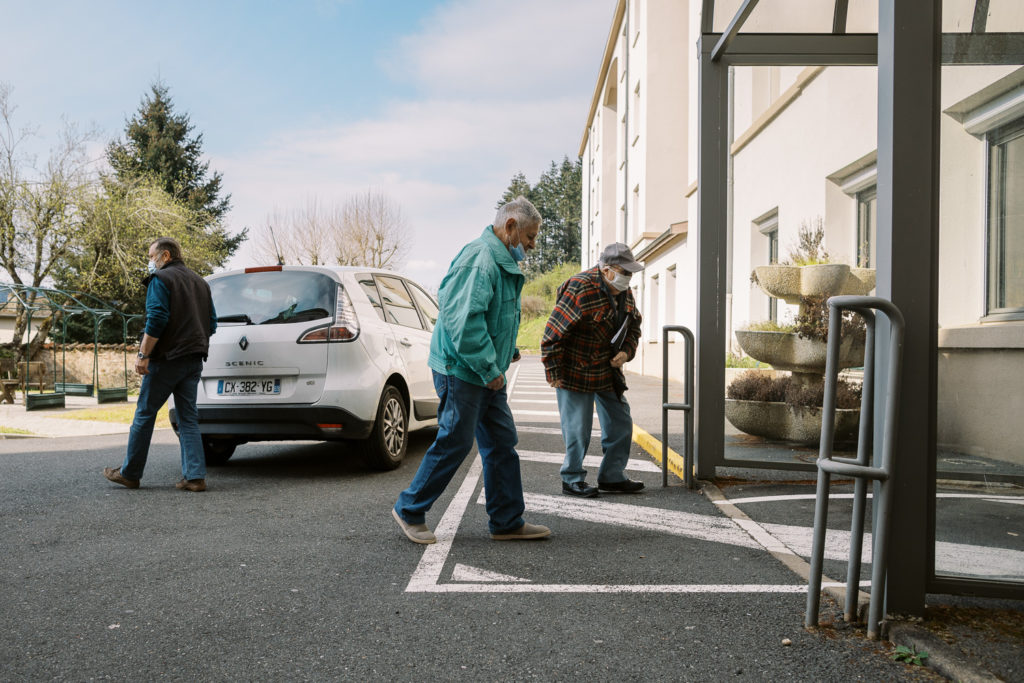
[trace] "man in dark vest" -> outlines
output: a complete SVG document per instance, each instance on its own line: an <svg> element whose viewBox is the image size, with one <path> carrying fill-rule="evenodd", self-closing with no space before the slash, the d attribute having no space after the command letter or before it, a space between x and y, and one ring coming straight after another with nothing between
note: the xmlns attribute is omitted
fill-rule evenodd
<svg viewBox="0 0 1024 683"><path fill-rule="evenodd" d="M146 462L157 413L173 393L178 422L183 478L175 485L178 489L197 492L206 490L206 468L197 415L197 389L209 345L209 338L216 329L216 316L208 283L182 263L180 244L172 238L162 237L150 244L148 254L150 275L143 281L147 288L145 329L135 366L135 372L143 377L133 424L130 429L126 458L120 468L104 468L104 477L127 488L138 488Z"/></svg>

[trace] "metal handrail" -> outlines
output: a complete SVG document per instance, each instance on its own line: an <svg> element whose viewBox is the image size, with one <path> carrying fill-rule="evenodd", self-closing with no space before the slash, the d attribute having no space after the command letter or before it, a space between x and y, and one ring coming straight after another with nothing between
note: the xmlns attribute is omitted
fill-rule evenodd
<svg viewBox="0 0 1024 683"><path fill-rule="evenodd" d="M807 606L805 625L810 628L818 625L821 585L831 474L855 477L855 487L846 591L845 620L856 620L858 592L868 480L880 482L880 486L874 514L877 521L873 542L871 590L867 632L868 639L877 639L883 611L889 537L889 520L894 490L891 484L896 433L905 322L902 313L890 301L875 297L853 296L836 296L829 299L829 329L822 414L823 418L819 451L817 487ZM862 391L857 459L832 458L843 309L862 315L866 325L864 376ZM875 335L876 311L882 312L890 322L889 359L880 467L869 466L874 405Z"/></svg>
<svg viewBox="0 0 1024 683"><path fill-rule="evenodd" d="M694 489L693 470L693 449L694 433L693 410L694 382L694 354L695 342L693 333L688 327L677 325L665 325L662 329L662 345L663 353L662 376L662 461L663 487L668 486L668 411L673 410L685 410L684 485L689 489ZM684 389L684 403L670 403L668 399L668 338L670 332L681 332L685 341Z"/></svg>

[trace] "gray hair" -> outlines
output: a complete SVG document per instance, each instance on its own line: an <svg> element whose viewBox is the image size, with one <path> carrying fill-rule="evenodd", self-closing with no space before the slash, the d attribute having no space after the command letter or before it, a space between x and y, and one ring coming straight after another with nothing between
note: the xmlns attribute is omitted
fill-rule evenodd
<svg viewBox="0 0 1024 683"><path fill-rule="evenodd" d="M497 211L493 226L503 228L509 218L513 218L519 226L523 227L527 226L540 225L542 218L536 207L527 199L520 195L511 201L503 205Z"/></svg>

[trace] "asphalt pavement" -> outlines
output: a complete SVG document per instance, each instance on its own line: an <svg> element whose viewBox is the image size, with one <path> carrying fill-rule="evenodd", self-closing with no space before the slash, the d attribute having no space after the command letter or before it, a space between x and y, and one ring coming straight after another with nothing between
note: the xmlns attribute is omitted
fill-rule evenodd
<svg viewBox="0 0 1024 683"><path fill-rule="evenodd" d="M931 680L935 673L891 660L890 644L867 641L862 630L842 623L836 603L824 598L821 630L802 629L807 581L777 560L725 515L713 496L686 490L677 479L662 489L660 472L645 449L635 444L628 476L646 482L644 493L581 500L561 495L558 473L562 450L553 392L544 385L538 360L529 357L515 367L510 398L518 423L527 520L553 528L550 540L495 543L487 532L477 456L468 458L427 519L440 541L427 547L408 543L388 514L397 494L410 480L435 430L414 434L405 464L394 472L374 472L363 462L358 445L293 442L242 445L227 466L210 470L206 493L185 493L172 487L180 476L177 440L171 431L158 429L141 489L127 490L107 482L99 471L123 459L124 434L0 440L0 474L4 482L0 510L0 661L4 679L225 680L703 680L719 678L817 680ZM761 523L800 526L798 507L747 501L739 506ZM648 378L630 377L635 419L661 399ZM779 494L746 488L723 493L738 500ZM595 435L590 454L600 457L600 439ZM825 571L841 577L837 559ZM778 520L780 509L795 517ZM845 523L837 510L835 529Z"/></svg>

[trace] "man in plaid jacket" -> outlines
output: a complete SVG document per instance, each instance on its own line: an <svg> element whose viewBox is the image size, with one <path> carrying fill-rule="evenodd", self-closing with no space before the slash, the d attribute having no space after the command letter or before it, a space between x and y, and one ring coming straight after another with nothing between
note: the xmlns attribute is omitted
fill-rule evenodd
<svg viewBox="0 0 1024 683"><path fill-rule="evenodd" d="M622 393L626 389L621 367L634 357L639 340L641 318L629 287L631 275L643 269L625 244L613 243L604 249L596 267L573 276L560 286L555 307L547 321L541 344L541 350L547 381L556 390L566 454L561 470L563 493L574 496L593 497L600 491L635 493L643 489L643 482L628 480L624 471L628 460L633 426L629 406ZM583 460L589 446L595 402L601 427L603 456L596 487L587 483Z"/></svg>

